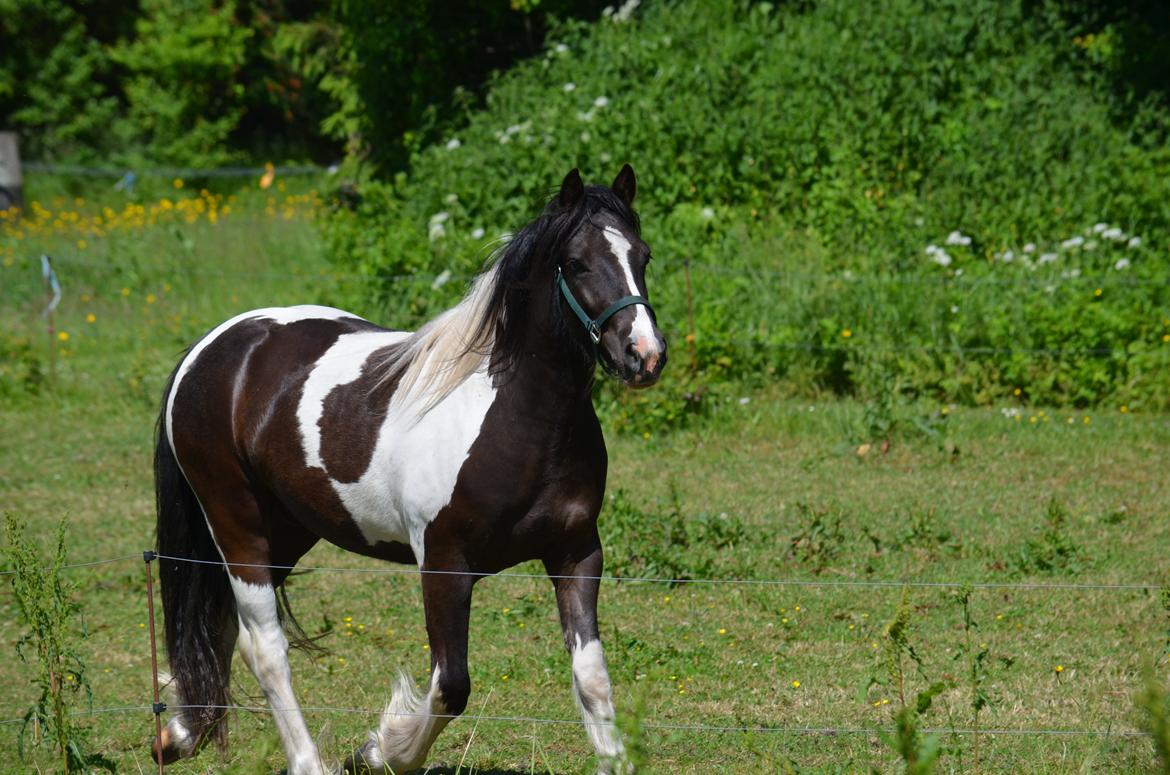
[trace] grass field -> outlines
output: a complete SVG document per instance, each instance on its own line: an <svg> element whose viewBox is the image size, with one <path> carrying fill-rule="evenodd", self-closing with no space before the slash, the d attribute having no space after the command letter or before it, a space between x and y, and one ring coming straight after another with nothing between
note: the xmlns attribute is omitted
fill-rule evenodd
<svg viewBox="0 0 1170 775"><path fill-rule="evenodd" d="M1170 418L1103 409L1070 413L1015 406L993 411L927 406L908 408L934 431L896 436L890 449L858 447L868 407L830 399L795 402L774 389L730 401L685 430L650 437L610 435L610 505L601 517L617 573L811 581L809 586L611 582L603 585L600 616L619 708L637 725L647 773L899 771L899 758L878 732L933 681L953 681L921 719L924 726L942 730L939 772L1144 772L1158 767L1151 740L1123 734L1143 727L1133 701L1149 664L1167 681L1170 616L1155 590L982 588L972 590L966 619L958 588L842 585L877 580L1061 584L1162 584L1170 538L1166 466ZM152 438L158 395L181 349L201 332L242 308L327 299L341 279L328 274L312 222L299 210L284 219L277 205L221 219L161 223L88 240L82 249L74 233L0 237L0 321L12 351L47 368L36 255L52 248L65 292L57 317L57 377L37 392L10 392L0 410L0 510L11 511L45 545L60 517L69 517L70 562L138 553L153 544ZM472 697L467 715L444 731L431 757L436 772L585 773L594 761L580 725L474 719L478 716L576 720L551 586L539 578L494 578L478 585L471 628ZM291 656L298 693L326 760L338 760L371 729L398 667L423 676L428 664L417 577L318 571L294 577L289 590L300 620L330 651L323 657ZM150 705L150 674L142 561L73 570L87 633L81 642L98 708ZM232 748L225 761L210 749L172 772L277 772L285 766L270 717L242 710L231 721ZM87 720L89 747L116 761L120 772L148 772L149 711L98 714ZM36 696L25 666L12 657L0 665L0 717L17 718ZM46 747L18 760L16 725L0 726L1 768L50 771L55 761ZM303 564L335 568L387 568L320 544ZM0 592L0 640L10 649L22 633L8 590ZM255 681L237 663L236 700L245 706L262 703ZM900 608L909 621L906 648L893 648L885 628ZM1100 734L991 734L986 730L1054 730ZM691 725L756 728L750 732L687 728ZM971 703L978 693L989 702L976 716Z"/></svg>

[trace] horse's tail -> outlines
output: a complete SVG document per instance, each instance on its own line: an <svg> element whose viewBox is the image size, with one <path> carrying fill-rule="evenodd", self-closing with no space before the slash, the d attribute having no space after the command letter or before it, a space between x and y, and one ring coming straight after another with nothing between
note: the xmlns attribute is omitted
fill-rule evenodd
<svg viewBox="0 0 1170 775"><path fill-rule="evenodd" d="M229 617L234 616L234 599L220 553L215 544L201 506L177 461L167 431L167 405L178 368L168 382L156 431L155 470L159 571L166 635L166 647L180 704L188 707L183 710L185 725L199 743L212 731L219 746L226 746L226 725L219 724L230 704L229 688L232 623Z"/></svg>

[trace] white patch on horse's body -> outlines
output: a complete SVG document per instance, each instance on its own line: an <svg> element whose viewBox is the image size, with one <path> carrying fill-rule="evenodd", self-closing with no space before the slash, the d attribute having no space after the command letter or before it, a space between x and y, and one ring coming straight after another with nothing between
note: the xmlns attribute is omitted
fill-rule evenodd
<svg viewBox="0 0 1170 775"><path fill-rule="evenodd" d="M649 360L651 356L656 360L658 356L656 344L658 340L652 320L644 305L638 304L633 307L635 311L635 317L630 334L630 340L635 346L642 357ZM611 226L604 226L603 233L623 272L630 296L640 296L631 268L629 256L632 245L622 232ZM654 348L653 353L647 350L652 347Z"/></svg>
<svg viewBox="0 0 1170 775"><path fill-rule="evenodd" d="M424 559L424 535L426 527L450 501L460 470L480 432L484 420L496 396L496 389L485 367L463 380L443 399L420 417L415 405L391 401L381 426L368 468L355 483L330 482L367 542L391 541L410 544L420 567Z"/></svg>
<svg viewBox="0 0 1170 775"><path fill-rule="evenodd" d="M228 574L239 615L239 634L238 645L241 655L261 686L270 707L288 758L290 775L324 775L326 770L306 726L297 701L292 689L291 672L287 656L288 644L280 621L273 587L249 583Z"/></svg>
<svg viewBox="0 0 1170 775"><path fill-rule="evenodd" d="M352 313L329 307L313 305L303 305L281 308L263 308L242 313L220 324L192 346L177 369L167 400L166 411L166 431L168 440L174 451L173 426L173 412L174 402L182 380L203 351L221 335L238 324L247 320L260 319L267 319L283 325L308 319L323 319L334 320L344 318L361 319Z"/></svg>
<svg viewBox="0 0 1170 775"><path fill-rule="evenodd" d="M611 686L601 642L595 639L583 644L577 634L572 652L572 675L574 696L581 711L587 733L604 767L611 770L616 767L620 770L623 765L624 748L614 726L615 712L613 704Z"/></svg>
<svg viewBox="0 0 1170 775"><path fill-rule="evenodd" d="M352 382L360 377L364 366L371 353L378 349L401 341L410 336L410 332L360 332L342 335L315 363L304 385L300 402L297 408L297 418L305 454L306 466L325 469L320 455L321 443L321 431L319 423L324 410L324 402L331 391L335 388Z"/></svg>
<svg viewBox="0 0 1170 775"><path fill-rule="evenodd" d="M378 730L370 734L370 743L362 752L366 762L372 767L390 767L392 772L398 773L410 771L421 766L434 741L451 719L439 687L440 668L436 667L433 672L429 689L425 696L419 695L411 679L404 673L399 673L390 702L384 712Z"/></svg>

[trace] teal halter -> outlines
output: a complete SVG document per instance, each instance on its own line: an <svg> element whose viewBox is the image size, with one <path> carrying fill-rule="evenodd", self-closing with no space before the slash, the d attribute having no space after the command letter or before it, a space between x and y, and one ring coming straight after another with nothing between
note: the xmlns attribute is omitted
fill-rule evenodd
<svg viewBox="0 0 1170 775"><path fill-rule="evenodd" d="M576 300L564 279L562 268L558 266L555 275L555 283L577 317L587 330L595 348L600 341L604 324L617 312L632 305L643 305L653 313L653 309L648 299L641 296L627 296L620 299L609 306L596 318L590 318L583 308Z"/></svg>

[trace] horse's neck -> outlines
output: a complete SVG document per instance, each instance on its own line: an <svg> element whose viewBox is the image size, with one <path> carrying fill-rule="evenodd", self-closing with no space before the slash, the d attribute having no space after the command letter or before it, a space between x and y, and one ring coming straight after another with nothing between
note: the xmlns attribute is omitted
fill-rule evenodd
<svg viewBox="0 0 1170 775"><path fill-rule="evenodd" d="M529 316L524 328L523 347L498 377L502 388L518 395L534 411L546 417L560 413L580 413L583 404L590 404L594 369L580 358L572 345L561 340L555 332L557 327L538 313ZM530 310L547 310L547 301L535 299Z"/></svg>

